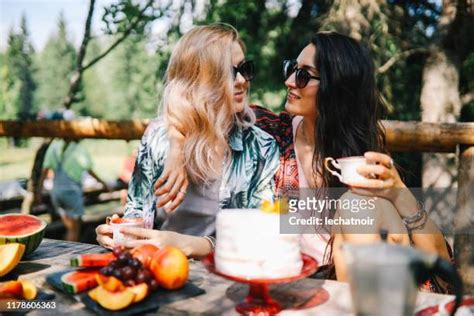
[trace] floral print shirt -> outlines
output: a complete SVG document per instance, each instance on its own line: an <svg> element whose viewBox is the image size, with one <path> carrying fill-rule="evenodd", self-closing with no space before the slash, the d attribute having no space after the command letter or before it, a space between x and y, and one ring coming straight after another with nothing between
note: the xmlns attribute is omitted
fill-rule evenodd
<svg viewBox="0 0 474 316"><path fill-rule="evenodd" d="M184 202L171 214L165 214L164 223L160 228L194 235L213 234L215 215L219 209L230 208L258 208L263 200L273 200L274 194L274 176L279 167L279 149L273 137L257 127L242 128L236 126L229 136L229 143L231 150L230 162L223 164L222 177L213 183L215 190L202 185L190 183ZM146 222L155 220L153 186L163 171L165 162L170 145L167 134L167 129L163 120L159 119L150 123L142 139L133 174L129 186L125 217L143 217ZM209 207L215 201L215 206ZM215 200L212 193L216 193ZM148 227L153 225L148 223Z"/></svg>

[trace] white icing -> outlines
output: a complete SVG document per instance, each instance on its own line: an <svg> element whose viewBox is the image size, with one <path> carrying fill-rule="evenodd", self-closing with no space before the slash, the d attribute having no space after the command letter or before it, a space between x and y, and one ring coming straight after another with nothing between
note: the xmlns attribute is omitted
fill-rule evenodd
<svg viewBox="0 0 474 316"><path fill-rule="evenodd" d="M249 278L281 278L299 275L303 266L300 247L300 236L293 234L280 234L280 215L263 212L259 210L245 209L221 210L217 215L216 230L217 242L215 252L215 262L217 270L223 273L235 276Z"/></svg>

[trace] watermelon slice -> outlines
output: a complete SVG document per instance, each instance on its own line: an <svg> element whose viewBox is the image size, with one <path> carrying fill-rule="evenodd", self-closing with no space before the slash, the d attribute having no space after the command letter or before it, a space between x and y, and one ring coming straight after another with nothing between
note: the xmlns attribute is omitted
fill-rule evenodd
<svg viewBox="0 0 474 316"><path fill-rule="evenodd" d="M21 243L25 245L25 250L24 255L27 255L33 252L40 244L44 236L46 222L35 216L22 214L7 214L5 215L0 215L0 245L12 243Z"/></svg>
<svg viewBox="0 0 474 316"><path fill-rule="evenodd" d="M115 255L111 252L107 253L102 253L86 254L82 254L75 257L71 258L70 263L72 267L103 267L107 265L112 261L116 259Z"/></svg>
<svg viewBox="0 0 474 316"><path fill-rule="evenodd" d="M74 271L64 274L61 278L61 282L65 291L72 294L76 294L90 289L96 287L98 284L96 280L96 275L100 274L98 269L94 269L90 270L80 270Z"/></svg>

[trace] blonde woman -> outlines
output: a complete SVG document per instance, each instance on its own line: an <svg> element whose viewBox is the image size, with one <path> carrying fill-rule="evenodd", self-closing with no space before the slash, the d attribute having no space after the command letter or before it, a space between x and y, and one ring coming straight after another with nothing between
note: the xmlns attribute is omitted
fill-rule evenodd
<svg viewBox="0 0 474 316"><path fill-rule="evenodd" d="M163 118L152 122L143 137L128 192L128 198L125 216L149 218L154 195L153 185L163 172L165 160L169 151L169 130L186 130L187 136L182 145L185 159L185 169L190 180L187 190L178 192L184 200L174 213L167 213L161 208L156 211L155 222L162 221L160 230L132 228L123 230L123 232L145 240L136 240L127 246L134 246L141 243L152 243L158 246L173 245L182 249L188 256L201 257L212 251L215 226L215 216L220 208L254 208L259 206L262 200L273 198L273 177L279 166L279 152L273 137L253 125L256 118L248 105L249 82L253 76L253 63L245 60L244 47L235 29L221 24L195 27L180 39L173 50L167 71L163 100ZM110 225L101 225L96 229L98 242L106 248L113 247Z"/></svg>

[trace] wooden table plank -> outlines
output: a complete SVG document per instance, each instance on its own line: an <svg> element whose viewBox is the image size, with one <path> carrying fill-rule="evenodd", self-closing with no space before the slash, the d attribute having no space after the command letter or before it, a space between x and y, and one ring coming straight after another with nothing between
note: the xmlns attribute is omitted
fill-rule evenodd
<svg viewBox="0 0 474 316"><path fill-rule="evenodd" d="M83 253L105 252L104 248L96 245L47 239L44 239L41 245L30 257L25 260L9 275L7 279L29 279L41 290L49 293L54 292L56 296L54 300L58 306L53 314L93 315L90 311L86 309L82 303L78 302L70 296L57 291L44 280L48 274L68 268L71 255ZM236 315L235 308L236 304L244 298L248 289L247 285L237 283L230 281L208 272L199 261L190 260L190 281L197 286L204 289L206 293L196 297L186 299L162 306L155 314L164 315ZM296 305L305 302L304 293L313 297L315 292L329 295L324 303L308 309L298 310L284 310L281 315L352 315L350 293L348 284L329 280L317 280L308 278L294 283L272 286L270 292L275 299ZM416 310L441 302L447 302L453 296L425 293L419 293ZM28 315L52 315L53 311L38 311L30 312Z"/></svg>

